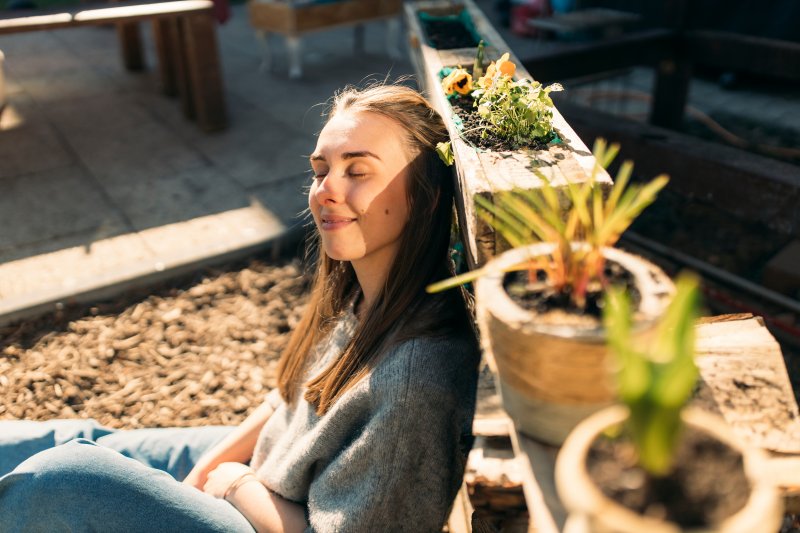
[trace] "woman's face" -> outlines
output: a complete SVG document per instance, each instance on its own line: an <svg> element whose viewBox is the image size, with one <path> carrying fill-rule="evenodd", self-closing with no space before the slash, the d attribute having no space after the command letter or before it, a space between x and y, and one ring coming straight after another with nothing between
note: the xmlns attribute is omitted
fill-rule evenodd
<svg viewBox="0 0 800 533"><path fill-rule="evenodd" d="M376 113L344 111L334 116L325 126L319 136L315 151L310 158L315 177L309 193L309 207L321 236L324 250L332 259L352 262L357 269L361 264L385 272L396 254L409 214L406 192L410 159L403 141L405 132L400 125Z"/></svg>

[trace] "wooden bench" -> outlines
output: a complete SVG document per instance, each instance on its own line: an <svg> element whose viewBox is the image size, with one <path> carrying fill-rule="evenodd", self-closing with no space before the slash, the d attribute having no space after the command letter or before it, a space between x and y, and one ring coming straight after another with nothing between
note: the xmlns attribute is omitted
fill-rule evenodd
<svg viewBox="0 0 800 533"><path fill-rule="evenodd" d="M158 57L159 69L163 92L170 96L179 95L185 116L197 120L199 126L206 131L220 130L226 126L226 118L223 87L212 0L177 0L162 2L122 2L112 5L83 5L55 11L9 12L0 14L0 35L16 33L96 25L116 24L120 38L124 64L130 71L142 68L144 63L138 31L138 21L152 20Z"/></svg>
<svg viewBox="0 0 800 533"><path fill-rule="evenodd" d="M257 34L264 46L264 59L262 67L268 69L271 65L271 48L269 44L270 33L282 34L285 38L290 62L289 74L290 78L296 79L302 76L301 50L300 38L303 34L343 26L355 26L355 47L357 52L362 52L364 48L363 23L384 19L388 20L387 39L387 47L390 56L397 59L400 55L397 42L399 34L399 18L404 0L340 0L324 3L297 3L292 0L275 1L249 0L248 7L251 25L257 30Z"/></svg>

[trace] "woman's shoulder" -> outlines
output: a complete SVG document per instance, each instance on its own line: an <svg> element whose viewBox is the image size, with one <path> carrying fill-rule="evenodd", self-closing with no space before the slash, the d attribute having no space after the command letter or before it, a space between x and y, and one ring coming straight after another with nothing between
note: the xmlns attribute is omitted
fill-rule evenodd
<svg viewBox="0 0 800 533"><path fill-rule="evenodd" d="M371 374L371 380L374 385L385 382L394 384L412 393L442 388L469 388L477 378L480 350L473 334L466 332L462 334L452 334L432 336L417 336L404 339L391 345Z"/></svg>

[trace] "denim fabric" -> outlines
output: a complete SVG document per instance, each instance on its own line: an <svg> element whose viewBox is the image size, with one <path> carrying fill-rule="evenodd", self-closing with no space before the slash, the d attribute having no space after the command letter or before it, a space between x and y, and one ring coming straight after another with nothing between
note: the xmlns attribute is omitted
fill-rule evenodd
<svg viewBox="0 0 800 533"><path fill-rule="evenodd" d="M218 427L116 431L104 428L89 420L62 420L49 422L3 421L0 425L0 532L68 531L153 532L191 531L196 532L253 532L252 528L245 518L227 502L180 483L201 455L234 428Z"/></svg>

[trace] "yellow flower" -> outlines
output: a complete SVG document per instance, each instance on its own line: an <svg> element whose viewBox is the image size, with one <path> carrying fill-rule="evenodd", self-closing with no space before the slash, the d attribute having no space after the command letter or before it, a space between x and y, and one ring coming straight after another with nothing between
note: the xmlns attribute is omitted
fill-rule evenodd
<svg viewBox="0 0 800 533"><path fill-rule="evenodd" d="M472 77L464 68L455 68L442 81L442 86L446 94L449 95L456 93L463 95L469 94L473 88Z"/></svg>
<svg viewBox="0 0 800 533"><path fill-rule="evenodd" d="M487 67L485 75L478 80L477 84L484 89L490 88L496 75L509 77L509 78L514 76L516 69L516 65L509 60L510 53L505 53L495 62L493 62Z"/></svg>

